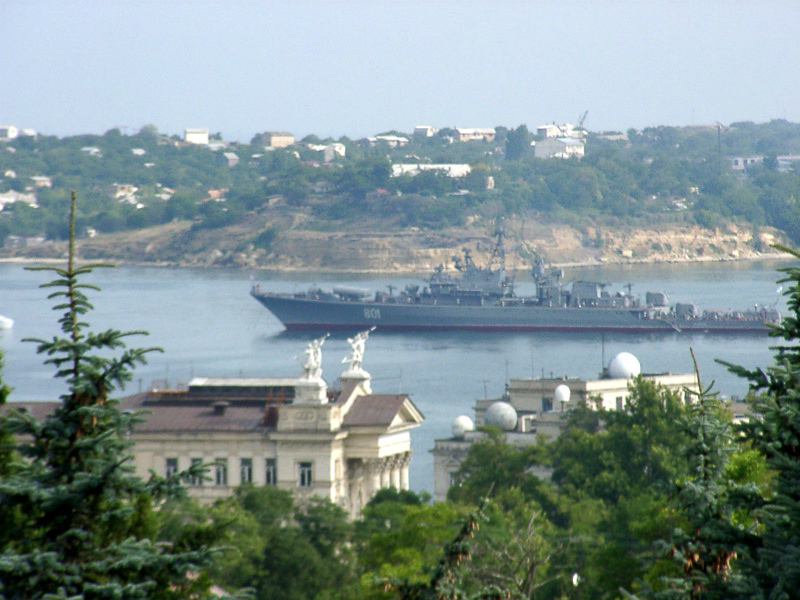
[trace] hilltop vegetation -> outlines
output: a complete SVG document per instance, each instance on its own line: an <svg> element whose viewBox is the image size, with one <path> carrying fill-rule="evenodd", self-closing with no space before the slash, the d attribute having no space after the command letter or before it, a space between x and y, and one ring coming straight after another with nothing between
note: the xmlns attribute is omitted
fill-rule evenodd
<svg viewBox="0 0 800 600"><path fill-rule="evenodd" d="M765 124L735 123L727 127L659 127L611 135L588 132L585 157L564 160L535 158L530 142L538 140L524 125L511 129L497 126L495 140L454 141L454 130L442 129L429 138L389 131L410 141L403 146L338 139L345 152L324 163L323 152L310 147L333 142L309 136L287 148L265 149L258 135L249 144L216 142L216 150L159 134L155 127L147 126L134 135L123 135L116 128L101 135L20 137L0 145L0 194L11 191L35 195L36 207L24 201L5 204L0 216L0 242L12 236L41 236L54 241L67 239L68 190L76 189L84 199L77 220L79 235L129 232L183 222L180 237L159 245L172 247L166 254L152 253L148 260L179 260L181 248L224 240L227 251L286 259L279 251L288 234L346 231L401 231L444 232L476 224L488 232L498 218L550 225L569 224L590 239L597 230L663 227L746 230L756 250L761 227L776 228L794 242L800 242L800 166L778 158L800 153L800 125L778 120ZM469 164L469 174L456 178L435 170L392 176L393 164ZM733 171L729 157L760 157L747 170ZM50 177L50 187L35 187L34 176Z"/></svg>

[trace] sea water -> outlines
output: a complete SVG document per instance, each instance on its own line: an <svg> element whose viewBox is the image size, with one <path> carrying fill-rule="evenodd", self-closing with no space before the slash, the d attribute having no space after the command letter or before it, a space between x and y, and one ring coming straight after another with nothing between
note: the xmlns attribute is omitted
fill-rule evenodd
<svg viewBox="0 0 800 600"><path fill-rule="evenodd" d="M424 424L412 432L411 488L432 491L433 481L432 449L435 439L449 437L452 420L460 414L472 416L476 399L499 398L508 379L547 376L595 378L614 355L624 350L637 356L644 372L692 373L691 348L695 353L704 385L712 382L724 396L744 396L748 385L714 361L721 359L750 368L770 366L776 339L758 335L647 334L479 333L468 332L386 333L372 332L366 346L364 368L371 373L374 393L407 393L425 416ZM122 395L140 392L155 382L176 386L195 377L294 377L302 372L298 359L314 334L285 332L280 323L248 294L253 282L270 291L302 291L313 285L330 288L337 284L384 290L421 282L419 277L300 274L281 274L235 270L129 267L97 270L87 279L102 289L88 292L95 309L87 318L93 329L146 330L150 335L128 338L129 346L160 348L149 355L148 364L138 367ZM566 279L617 282L607 288L615 291L631 281L634 293L665 290L673 302L694 302L702 309L746 309L758 304L776 305L785 313L785 298L780 294L777 269L790 263L779 260L748 262L613 266L568 269ZM14 328L0 333L0 346L6 358L2 379L13 388L12 401L52 401L65 391L63 383L53 378L54 370L25 338L50 339L58 333L57 313L39 285L52 279L52 274L29 271L19 264L0 263L0 314L15 319ZM350 350L345 335L333 335L323 345L323 376L332 386L345 366L341 362ZM520 274L516 289L521 296L534 290L529 275Z"/></svg>

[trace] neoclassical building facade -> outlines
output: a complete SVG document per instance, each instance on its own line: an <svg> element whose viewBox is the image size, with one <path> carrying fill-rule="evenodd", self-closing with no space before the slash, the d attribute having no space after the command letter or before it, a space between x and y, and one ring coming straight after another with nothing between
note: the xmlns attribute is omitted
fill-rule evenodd
<svg viewBox="0 0 800 600"><path fill-rule="evenodd" d="M196 464L207 465L206 476L187 481L190 495L206 503L230 495L239 484L270 485L292 491L299 500L313 496L326 498L344 508L353 519L378 490L389 487L408 489L411 452L411 430L423 423L423 416L406 394L372 394L370 374L361 367L368 331L350 338L351 354L345 359L349 366L338 379L336 389L329 388L321 375L321 348L325 338L314 340L306 349L302 375L291 378L195 378L182 389L154 389L120 400L121 409L142 415L131 436L136 472L145 479L152 472L162 476L171 476ZM38 419L56 409L57 403L13 403Z"/></svg>
<svg viewBox="0 0 800 600"><path fill-rule="evenodd" d="M299 499L313 495L330 499L354 517L380 488L408 489L411 452L410 430L422 424L423 416L407 395L372 394L369 374L360 366L368 331L350 339L352 351L346 360L350 366L339 376L340 389L329 389L321 376L321 348L325 338L314 340L306 350L302 374L296 378L242 378L228 379L194 378L184 390L153 390L121 400L123 410L142 411L144 420L133 433L136 471L144 477L151 471L161 475L170 475L197 463L210 465L206 478L191 480L190 494L206 502L228 495L241 484L270 485L293 491Z"/></svg>

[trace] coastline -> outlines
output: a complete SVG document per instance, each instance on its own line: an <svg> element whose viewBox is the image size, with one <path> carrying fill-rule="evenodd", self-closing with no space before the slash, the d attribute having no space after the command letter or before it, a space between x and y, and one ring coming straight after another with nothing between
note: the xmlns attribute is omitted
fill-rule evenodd
<svg viewBox="0 0 800 600"><path fill-rule="evenodd" d="M162 268L238 270L278 273L311 273L367 275L415 275L424 270L422 266L416 269L350 268L322 268L315 266L285 266L277 268L271 268L255 265L201 264L184 261L136 261L110 258L102 259L83 259L78 256L77 260L81 265L94 264L109 264L113 266L125 266L149 268ZM785 253L776 251L767 253L755 253L751 255L735 257L701 256L681 258L675 257L666 258L652 257L608 259L591 259L552 263L552 267L565 269L604 266L681 264L736 263L779 260L791 261L795 258ZM0 257L0 264L18 264L28 266L47 266L63 264L66 259L58 258L38 258L15 256L11 257ZM514 269L515 272L529 270L529 267ZM446 271L456 271L451 266Z"/></svg>

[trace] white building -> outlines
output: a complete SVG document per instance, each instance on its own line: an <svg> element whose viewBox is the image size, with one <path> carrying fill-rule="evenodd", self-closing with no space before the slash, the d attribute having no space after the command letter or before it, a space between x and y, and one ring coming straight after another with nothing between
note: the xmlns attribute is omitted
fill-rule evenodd
<svg viewBox="0 0 800 600"><path fill-rule="evenodd" d="M4 126L0 126L0 141L6 141L14 139L18 137L20 132L18 128L13 125L6 125Z"/></svg>
<svg viewBox="0 0 800 600"><path fill-rule="evenodd" d="M36 195L33 193L24 193L11 190L4 193L0 193L0 211L2 211L5 206L13 204L17 202L22 202L27 204L34 208L38 208L37 199Z"/></svg>
<svg viewBox="0 0 800 600"><path fill-rule="evenodd" d="M332 162L336 156L344 157L346 154L346 147L343 143L335 142L330 144L325 145L322 151L323 151L324 161L327 163Z"/></svg>
<svg viewBox="0 0 800 600"><path fill-rule="evenodd" d="M438 132L438 129L432 126L422 125L424 126L415 126L414 131L414 136L427 138L432 137Z"/></svg>
<svg viewBox="0 0 800 600"><path fill-rule="evenodd" d="M752 166L763 163L763 156L740 156L738 157L729 157L728 159L731 165L731 169L735 171L743 171Z"/></svg>
<svg viewBox="0 0 800 600"><path fill-rule="evenodd" d="M403 175L408 175L415 176L424 171L438 171L443 172L451 177L463 177L471 172L471 166L468 164L435 164L410 163L406 164L393 164L391 177L397 177Z"/></svg>
<svg viewBox="0 0 800 600"><path fill-rule="evenodd" d="M52 188L52 181L51 177L39 175L40 176L32 176L31 179L33 181L34 187L39 188L44 187L48 188Z"/></svg>
<svg viewBox="0 0 800 600"><path fill-rule="evenodd" d="M472 445L485 435L476 428L489 424L505 430L507 443L519 446L535 444L539 435L551 440L559 436L564 425L564 418L572 405L584 400L590 408L612 410L625 410L631 392L629 386L632 378L640 374L639 362L629 353L619 353L610 363L603 376L596 380L588 380L559 377L535 379L511 379L503 399L478 400L474 408L475 420L464 415L454 418L451 438L436 440L432 453L434 457L434 501L444 501L449 488L457 483L458 472ZM685 403L692 398L685 390L699 391L693 374L642 374L646 379L671 391L683 393ZM543 478L550 476L543 468L537 475Z"/></svg>
<svg viewBox="0 0 800 600"><path fill-rule="evenodd" d="M567 138L584 139L586 136L586 130L580 127L576 127L570 123L566 123L561 125L551 124L538 126L536 132L539 137L548 138Z"/></svg>
<svg viewBox="0 0 800 600"><path fill-rule="evenodd" d="M480 140L490 142L494 141L496 133L494 128L456 128L457 135L460 142L464 142L476 140Z"/></svg>
<svg viewBox="0 0 800 600"><path fill-rule="evenodd" d="M537 142L534 149L536 158L560 158L565 159L575 157L579 158L584 156L585 148L584 143L578 139L566 137L558 138L546 138Z"/></svg>
<svg viewBox="0 0 800 600"><path fill-rule="evenodd" d="M208 145L209 141L209 130L202 128L187 128L184 132L184 140L186 143L200 145Z"/></svg>
<svg viewBox="0 0 800 600"><path fill-rule="evenodd" d="M379 135L367 138L369 146L373 147L380 143L385 144L391 148L403 147L409 143L409 139L407 137L385 134L387 135Z"/></svg>

